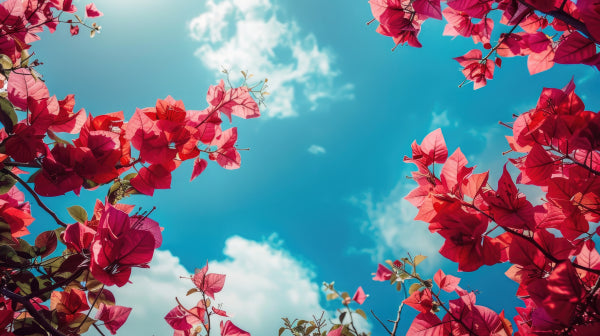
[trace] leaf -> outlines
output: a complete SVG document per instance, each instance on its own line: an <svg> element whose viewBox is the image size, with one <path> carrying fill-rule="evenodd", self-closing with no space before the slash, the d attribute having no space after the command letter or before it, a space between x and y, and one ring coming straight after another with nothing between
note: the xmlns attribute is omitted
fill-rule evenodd
<svg viewBox="0 0 600 336"><path fill-rule="evenodd" d="M347 311L346 313L345 311L341 313L338 319L339 319L340 323L344 324L343 323L344 319L347 313Z"/></svg>
<svg viewBox="0 0 600 336"><path fill-rule="evenodd" d="M362 286L359 286L354 295L352 298L355 302L362 305L368 296L368 295L365 294L363 288L362 290Z"/></svg>
<svg viewBox="0 0 600 336"><path fill-rule="evenodd" d="M279 330L278 335L281 336L284 331L285 333L286 328L284 327L280 327Z"/></svg>
<svg viewBox="0 0 600 336"><path fill-rule="evenodd" d="M71 216L74 219L78 222L83 224L87 222L88 218L88 215L86 211L83 207L76 205L75 205L68 208L67 209L68 212Z"/></svg>
<svg viewBox="0 0 600 336"><path fill-rule="evenodd" d="M224 324L222 320L221 323L221 336L250 336L250 333L247 332L234 325L231 321L227 320Z"/></svg>
<svg viewBox="0 0 600 336"><path fill-rule="evenodd" d="M18 123L18 118L15 112L14 106L10 102L9 100L3 97L0 97L0 121L4 126L7 133L12 134L14 125Z"/></svg>
<svg viewBox="0 0 600 336"><path fill-rule="evenodd" d="M34 79L32 73L29 69L19 69L14 71L9 78L8 83L8 99L15 107L24 111L27 110L28 104L28 99L39 101L49 98L49 93L47 88L43 81Z"/></svg>
<svg viewBox="0 0 600 336"><path fill-rule="evenodd" d="M428 257L426 256L420 255L416 255L418 256L415 256L413 261L414 263L415 268L418 265Z"/></svg>
<svg viewBox="0 0 600 336"><path fill-rule="evenodd" d="M450 292L454 291L457 287L460 281L460 278L450 275L445 275L442 269L438 270L434 276L434 280L440 289L446 291L446 292Z"/></svg>
<svg viewBox="0 0 600 336"><path fill-rule="evenodd" d="M188 291L186 294L186 296L188 296L194 293L199 292L198 288L193 288L189 290Z"/></svg>
<svg viewBox="0 0 600 336"><path fill-rule="evenodd" d="M94 305L94 307L99 309L101 304L105 304L106 305L111 306L115 305L116 300L113 294L110 290L104 288L100 291L88 291L88 299L89 303Z"/></svg>
<svg viewBox="0 0 600 336"><path fill-rule="evenodd" d="M17 181L11 176L7 174L1 174L0 177L0 195L8 193L16 183Z"/></svg>
<svg viewBox="0 0 600 336"><path fill-rule="evenodd" d="M440 319L433 313L428 312L426 313L420 313L413 321L406 335L409 336L430 336L445 335L444 330L444 325Z"/></svg>
<svg viewBox="0 0 600 336"><path fill-rule="evenodd" d="M561 64L574 64L581 63L593 57L596 53L596 46L594 42L580 34L578 31L575 31L562 40L556 49L554 58L554 62Z"/></svg>
<svg viewBox="0 0 600 336"><path fill-rule="evenodd" d="M57 246L58 240L56 232L53 230L47 231L41 233L36 237L35 242L35 246L39 248L39 255L44 258L54 252Z"/></svg>
<svg viewBox="0 0 600 336"><path fill-rule="evenodd" d="M333 300L339 297L340 296L336 293L331 293L326 295L326 299L329 301L329 300Z"/></svg>
<svg viewBox="0 0 600 336"><path fill-rule="evenodd" d="M420 283L413 283L409 288L409 295L411 295L416 291L423 287Z"/></svg>
<svg viewBox="0 0 600 336"><path fill-rule="evenodd" d="M367 318L366 313L361 309L356 309L355 312L361 316L366 320Z"/></svg>
<svg viewBox="0 0 600 336"><path fill-rule="evenodd" d="M446 145L441 129L438 128L427 135L423 140L420 146L423 152L428 156L432 163L443 163L447 160L448 152Z"/></svg>

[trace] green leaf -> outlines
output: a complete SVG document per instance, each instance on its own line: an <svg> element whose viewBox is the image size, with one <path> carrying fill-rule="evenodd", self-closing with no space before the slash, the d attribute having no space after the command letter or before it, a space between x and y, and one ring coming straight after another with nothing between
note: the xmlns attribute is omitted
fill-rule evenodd
<svg viewBox="0 0 600 336"><path fill-rule="evenodd" d="M10 57L4 54L0 54L0 65L5 72L6 74L10 72L14 65Z"/></svg>
<svg viewBox="0 0 600 336"><path fill-rule="evenodd" d="M414 257L414 266L416 266L426 259L427 257L422 255L418 255Z"/></svg>
<svg viewBox="0 0 600 336"><path fill-rule="evenodd" d="M367 319L366 313L361 309L357 309L354 311L365 319Z"/></svg>
<svg viewBox="0 0 600 336"><path fill-rule="evenodd" d="M0 245L0 264L2 267L13 268L18 268L29 265L29 261L26 259L18 255L16 251L11 247L7 245Z"/></svg>
<svg viewBox="0 0 600 336"><path fill-rule="evenodd" d="M34 173L30 175L27 181L27 183L34 183L36 177L41 171L41 169L38 170L34 172Z"/></svg>
<svg viewBox="0 0 600 336"><path fill-rule="evenodd" d="M74 219L78 222L83 224L84 223L88 220L88 215L86 211L83 207L76 205L75 205L68 208L67 209L68 212L71 216Z"/></svg>
<svg viewBox="0 0 600 336"><path fill-rule="evenodd" d="M31 259L35 258L38 254L39 249L36 248L32 246L26 241L20 238L18 240L18 245L15 246L15 250L19 256L20 256L27 259Z"/></svg>
<svg viewBox="0 0 600 336"><path fill-rule="evenodd" d="M32 318L26 318L24 319L18 319L14 320L13 325L14 329L13 334L20 336L28 335L29 336L46 336L47 332Z"/></svg>
<svg viewBox="0 0 600 336"><path fill-rule="evenodd" d="M123 177L123 180L128 181L132 179L138 175L138 173L131 173Z"/></svg>
<svg viewBox="0 0 600 336"><path fill-rule="evenodd" d="M3 174L1 175L0 176L0 194L4 194L8 192L16 183L17 181L11 176L7 174Z"/></svg>
<svg viewBox="0 0 600 336"><path fill-rule="evenodd" d="M413 283L409 288L409 295L411 295L416 291L423 287L420 283Z"/></svg>
<svg viewBox="0 0 600 336"><path fill-rule="evenodd" d="M47 133L50 139L54 140L55 142L67 145L71 144L69 142L63 139L58 136L53 132L51 130L47 130Z"/></svg>
<svg viewBox="0 0 600 336"><path fill-rule="evenodd" d="M14 125L18 123L18 118L15 112L14 106L10 102L9 100L3 97L0 97L0 121L4 126L7 133L12 134Z"/></svg>

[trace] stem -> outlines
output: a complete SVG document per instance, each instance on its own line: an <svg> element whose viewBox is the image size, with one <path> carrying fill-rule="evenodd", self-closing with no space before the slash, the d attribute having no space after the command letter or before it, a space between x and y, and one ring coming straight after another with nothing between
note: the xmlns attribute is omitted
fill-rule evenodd
<svg viewBox="0 0 600 336"><path fill-rule="evenodd" d="M96 303L103 291L105 286L103 284L100 290L96 296L87 314L86 315L85 319L81 322L77 328L78 331L81 327L87 320L88 319L93 307L94 307Z"/></svg>
<svg viewBox="0 0 600 336"><path fill-rule="evenodd" d="M68 284L73 281L81 275L86 269L87 268L80 268L72 275L70 277L58 282L57 282L51 286L41 289L35 292L33 292L25 296L25 299L29 300L35 297L38 297L44 293L48 292L61 287Z"/></svg>
<svg viewBox="0 0 600 336"><path fill-rule="evenodd" d="M501 227L506 231L523 239L534 245L546 258L555 263L559 263L564 260L560 260L555 257L550 253L543 248L535 239L513 229L502 226ZM594 274L600 275L600 270L590 268L579 265L570 261L574 267ZM490 215L471 204L463 201L463 205L467 206L483 214L495 222L494 218ZM570 259L565 259L566 260Z"/></svg>
<svg viewBox="0 0 600 336"><path fill-rule="evenodd" d="M597 44L600 44L600 42L591 36L587 28L584 23L576 19L562 9L562 5L560 9L554 10L548 12L544 12L540 11L541 12L548 15L560 20L564 22L568 25L573 27L581 33L587 38ZM529 4L524 0L518 0L519 3L533 10L539 10L533 6Z"/></svg>
<svg viewBox="0 0 600 336"><path fill-rule="evenodd" d="M25 297L19 295L3 287L0 291L1 294L7 297L12 300L17 302L23 305L28 312L35 320L42 327L53 336L67 336L51 326L49 322L40 314L29 300Z"/></svg>
<svg viewBox="0 0 600 336"><path fill-rule="evenodd" d="M210 336L211 324L211 315L208 310L206 310L207 314L207 328L206 326L207 335L205 336ZM206 297L204 292L202 292L202 296L204 304L205 307L206 305ZM204 275L202 283L204 283L205 277ZM206 308L208 308L207 306Z"/></svg>
<svg viewBox="0 0 600 336"><path fill-rule="evenodd" d="M385 329L388 334L392 335L392 331L390 331L387 327L374 312L372 309L370 310L372 314L375 318ZM402 304L401 305L402 307Z"/></svg>
<svg viewBox="0 0 600 336"><path fill-rule="evenodd" d="M345 305L348 312L349 317L350 315L350 319L351 323L350 324L354 332L354 334L358 336L358 333L354 324L354 323L352 315L352 311L350 309L348 304Z"/></svg>
<svg viewBox="0 0 600 336"><path fill-rule="evenodd" d="M431 289L431 283L427 284L418 274L411 275L411 276L418 281L424 287L425 287L430 290L430 291L432 295L437 301L439 305L443 308L446 313L450 315L452 319L462 325L469 333L469 335L478 335L472 331L462 320L456 318L452 313L444 304L438 295L432 290ZM400 310L399 313L400 315Z"/></svg>
<svg viewBox="0 0 600 336"><path fill-rule="evenodd" d="M19 182L35 199L38 205L44 210L55 220L57 224L63 227L67 227L67 224L60 220L56 214L45 205L35 191L23 180L18 176L7 169L3 167L2 172L9 175Z"/></svg>
<svg viewBox="0 0 600 336"><path fill-rule="evenodd" d="M35 168L41 168L41 166L38 162L34 163L30 162L31 163L16 162L6 161L2 163L4 164L4 166L12 167L16 167Z"/></svg>
<svg viewBox="0 0 600 336"><path fill-rule="evenodd" d="M402 310L404 305L404 303L402 302L399 307L397 314L397 318L394 322L394 327L392 331L391 336L395 336L396 334L400 319Z"/></svg>
<svg viewBox="0 0 600 336"><path fill-rule="evenodd" d="M105 336L105 335L94 322L93 324L92 324L97 331L103 336Z"/></svg>

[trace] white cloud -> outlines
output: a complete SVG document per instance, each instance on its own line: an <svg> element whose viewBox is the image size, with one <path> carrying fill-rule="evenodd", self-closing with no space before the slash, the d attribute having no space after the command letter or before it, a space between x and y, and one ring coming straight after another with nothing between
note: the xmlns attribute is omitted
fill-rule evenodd
<svg viewBox="0 0 600 336"><path fill-rule="evenodd" d="M429 128L432 130L439 128L446 127L450 125L450 122L447 115L447 110L445 110L437 114L434 110L432 113L432 120Z"/></svg>
<svg viewBox="0 0 600 336"><path fill-rule="evenodd" d="M362 230L371 235L375 243L375 248L362 251L370 253L374 262L380 263L387 259L400 259L409 253L413 256L420 254L430 257L429 261L422 264L425 268L432 268L441 259L438 251L443 241L439 235L430 233L427 223L413 220L417 213L417 208L402 198L415 186L401 181L385 199L375 202L370 193L365 194L363 198L355 201L366 210L367 218Z"/></svg>
<svg viewBox="0 0 600 336"><path fill-rule="evenodd" d="M281 317L311 319L313 314L319 315L324 309L320 304L320 286L314 282L315 274L306 266L283 249L276 241L276 237L264 242L258 242L234 236L226 240L224 251L225 260L209 262L209 273L227 274L224 289L215 295L215 303L223 303L222 308L230 314L232 322L254 335L272 335L281 327ZM199 299L193 295L186 297L186 292L194 286L190 280L179 278L191 274L170 251L156 251L155 255L149 269L136 269L130 280L134 283L119 289L114 289L118 304L134 308L128 321L119 331L119 335L170 335L173 331L164 321L165 314L176 305L175 295L186 305L193 306ZM198 259L198 267L204 266L205 261Z"/></svg>
<svg viewBox="0 0 600 336"><path fill-rule="evenodd" d="M324 147L317 145L312 145L308 148L308 152L314 155L326 154L326 150Z"/></svg>
<svg viewBox="0 0 600 336"><path fill-rule="evenodd" d="M303 34L294 20L280 20L277 9L269 0L207 0L206 12L194 18L189 24L190 36L201 43L195 54L207 68L215 70L220 78L222 69L243 69L255 74L255 78L268 78L269 91L272 95L268 98L266 116L282 118L298 115L298 105L309 103L311 109L316 109L319 101L325 99L353 99L353 85L336 83L335 79L340 72L333 68L334 56L328 49L320 47L314 34Z"/></svg>

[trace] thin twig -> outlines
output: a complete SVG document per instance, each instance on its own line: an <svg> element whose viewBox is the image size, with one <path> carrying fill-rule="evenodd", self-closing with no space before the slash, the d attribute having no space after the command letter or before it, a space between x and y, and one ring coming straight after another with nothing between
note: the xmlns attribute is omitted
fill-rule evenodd
<svg viewBox="0 0 600 336"><path fill-rule="evenodd" d="M380 318L376 315L372 309L370 310L372 314L375 318L384 328L388 334L392 335L392 331L390 331L388 327L384 324L384 322L380 320Z"/></svg>

